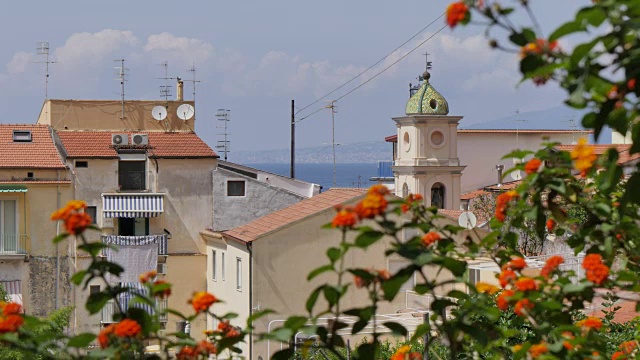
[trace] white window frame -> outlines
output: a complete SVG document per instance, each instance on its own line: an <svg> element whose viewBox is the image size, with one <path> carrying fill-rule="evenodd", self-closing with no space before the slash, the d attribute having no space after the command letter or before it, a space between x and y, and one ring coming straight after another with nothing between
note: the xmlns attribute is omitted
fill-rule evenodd
<svg viewBox="0 0 640 360"><path fill-rule="evenodd" d="M225 181L225 187L224 192L225 190L225 196L229 198L245 198L247 195L247 181L246 179L238 178L230 178ZM228 188L228 184L230 181L233 182L238 181L242 181L244 184L244 195L229 195Z"/></svg>
<svg viewBox="0 0 640 360"><path fill-rule="evenodd" d="M239 256L236 259L236 290L240 292L242 291L242 260Z"/></svg>
<svg viewBox="0 0 640 360"><path fill-rule="evenodd" d="M217 262L216 260L217 254L216 250L212 250L212 263L211 261L212 267L212 281L217 281L217 273L216 268Z"/></svg>
<svg viewBox="0 0 640 360"><path fill-rule="evenodd" d="M221 280L224 281L225 281L225 251L221 252Z"/></svg>
<svg viewBox="0 0 640 360"><path fill-rule="evenodd" d="M15 213L14 215L15 223L15 231L16 231L15 235L18 236L20 235L19 227L19 223L18 214L19 216L18 202L17 198L8 198L0 200L0 234L4 233L3 224L4 226L4 202L7 201L14 201L15 203L14 209Z"/></svg>

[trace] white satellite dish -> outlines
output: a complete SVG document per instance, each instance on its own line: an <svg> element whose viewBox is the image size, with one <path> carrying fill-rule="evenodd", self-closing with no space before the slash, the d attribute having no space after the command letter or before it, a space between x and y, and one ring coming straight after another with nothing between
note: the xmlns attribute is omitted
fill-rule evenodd
<svg viewBox="0 0 640 360"><path fill-rule="evenodd" d="M185 121L191 119L194 115L195 111L193 106L188 104L181 104L177 109L177 116L181 119Z"/></svg>
<svg viewBox="0 0 640 360"><path fill-rule="evenodd" d="M522 172L518 170L517 170L510 172L510 177L514 180L516 181L521 180L523 176L522 177Z"/></svg>
<svg viewBox="0 0 640 360"><path fill-rule="evenodd" d="M152 110L152 115L155 120L160 121L164 120L165 119L167 115L167 111L165 107L163 106L155 106Z"/></svg>
<svg viewBox="0 0 640 360"><path fill-rule="evenodd" d="M471 212L470 211L466 211L461 213L458 219L458 222L460 226L467 229L471 229L475 227L477 223L477 219L475 215Z"/></svg>

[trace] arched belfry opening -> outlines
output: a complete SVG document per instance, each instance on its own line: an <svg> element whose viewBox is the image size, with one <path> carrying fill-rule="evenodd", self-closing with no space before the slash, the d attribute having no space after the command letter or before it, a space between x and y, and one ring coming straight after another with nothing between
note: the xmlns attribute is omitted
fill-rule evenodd
<svg viewBox="0 0 640 360"><path fill-rule="evenodd" d="M445 187L442 183L438 182L431 187L431 206L435 206L438 209L445 209Z"/></svg>
<svg viewBox="0 0 640 360"><path fill-rule="evenodd" d="M409 194L409 188L406 182L403 184L402 191L402 196L403 198L407 198Z"/></svg>

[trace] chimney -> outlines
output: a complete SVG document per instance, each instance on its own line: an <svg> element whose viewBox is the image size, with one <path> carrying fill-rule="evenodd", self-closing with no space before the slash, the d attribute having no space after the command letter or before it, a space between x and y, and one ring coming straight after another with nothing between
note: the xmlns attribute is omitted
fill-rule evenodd
<svg viewBox="0 0 640 360"><path fill-rule="evenodd" d="M498 179L497 186L500 187L502 186L502 177L503 173L504 165L496 165L496 168L498 172Z"/></svg>
<svg viewBox="0 0 640 360"><path fill-rule="evenodd" d="M183 89L184 85L182 80L178 76L177 81L176 101L182 101L184 100L183 93Z"/></svg>

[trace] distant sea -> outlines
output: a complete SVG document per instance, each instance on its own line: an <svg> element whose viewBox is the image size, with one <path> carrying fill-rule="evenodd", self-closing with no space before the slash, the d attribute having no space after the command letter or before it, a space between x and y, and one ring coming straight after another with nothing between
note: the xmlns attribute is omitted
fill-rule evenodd
<svg viewBox="0 0 640 360"><path fill-rule="evenodd" d="M377 176L377 163L338 163L336 166L336 183L335 187L346 187L350 188L355 187L367 188L376 183L368 180L372 177ZM333 187L333 163L304 163L295 165L295 177L301 180L322 185L322 191L325 191ZM289 164L250 164L248 163L243 165L288 177L290 174L290 168Z"/></svg>

